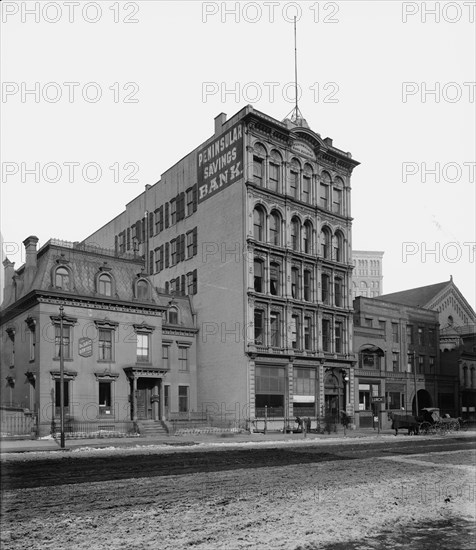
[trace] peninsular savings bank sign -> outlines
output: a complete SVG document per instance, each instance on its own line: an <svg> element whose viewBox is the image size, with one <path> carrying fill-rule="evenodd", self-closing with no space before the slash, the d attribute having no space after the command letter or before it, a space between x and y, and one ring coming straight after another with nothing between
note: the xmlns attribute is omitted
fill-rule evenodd
<svg viewBox="0 0 476 550"><path fill-rule="evenodd" d="M197 160L198 189L199 191L198 201L199 203L209 198L242 177L243 173L243 127L242 123L238 123L231 128L217 139L205 147L199 150Z"/></svg>

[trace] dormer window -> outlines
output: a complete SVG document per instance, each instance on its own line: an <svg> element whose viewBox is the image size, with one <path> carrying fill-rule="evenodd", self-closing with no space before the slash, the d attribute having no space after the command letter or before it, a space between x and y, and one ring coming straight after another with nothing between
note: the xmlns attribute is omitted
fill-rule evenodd
<svg viewBox="0 0 476 550"><path fill-rule="evenodd" d="M62 290L70 290L70 274L67 268L63 267L58 267L55 272L55 287Z"/></svg>
<svg viewBox="0 0 476 550"><path fill-rule="evenodd" d="M106 296L112 296L112 279L110 275L106 274L101 274L98 278L98 284L97 289L99 294Z"/></svg>
<svg viewBox="0 0 476 550"><path fill-rule="evenodd" d="M137 299L142 300L149 300L150 298L150 286L147 280L142 279L137 282L136 289L136 295Z"/></svg>
<svg viewBox="0 0 476 550"><path fill-rule="evenodd" d="M178 312L177 308L173 307L171 307L168 312L168 323L171 324L178 324Z"/></svg>

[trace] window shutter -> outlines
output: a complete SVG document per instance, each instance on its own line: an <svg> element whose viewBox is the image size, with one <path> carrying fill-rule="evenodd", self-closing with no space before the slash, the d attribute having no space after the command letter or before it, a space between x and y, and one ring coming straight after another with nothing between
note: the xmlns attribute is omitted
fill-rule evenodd
<svg viewBox="0 0 476 550"><path fill-rule="evenodd" d="M148 219L149 227L149 237L152 237L154 234L154 213L152 212L150 213L149 214L149 221Z"/></svg>
<svg viewBox="0 0 476 550"><path fill-rule="evenodd" d="M165 246L165 267L168 268L169 266L169 243L166 243Z"/></svg>
<svg viewBox="0 0 476 550"><path fill-rule="evenodd" d="M163 270L164 268L164 247L162 244L159 248L159 272Z"/></svg>
<svg viewBox="0 0 476 550"><path fill-rule="evenodd" d="M145 216L142 221L142 242L145 242L146 240L146 225L147 221Z"/></svg>
<svg viewBox="0 0 476 550"><path fill-rule="evenodd" d="M149 254L149 274L155 273L154 272L154 251L150 251Z"/></svg>
<svg viewBox="0 0 476 550"><path fill-rule="evenodd" d="M117 255L118 251L118 236L115 236L115 252Z"/></svg>
<svg viewBox="0 0 476 550"><path fill-rule="evenodd" d="M193 212L195 212L197 211L198 201L198 184L195 184L193 187Z"/></svg>
<svg viewBox="0 0 476 550"><path fill-rule="evenodd" d="M197 228L196 226L193 230L193 255L194 257L197 253Z"/></svg>
<svg viewBox="0 0 476 550"><path fill-rule="evenodd" d="M163 206L160 206L158 210L159 210L159 232L163 231L164 227L164 214L163 210L164 210Z"/></svg>
<svg viewBox="0 0 476 550"><path fill-rule="evenodd" d="M181 236L179 235L176 239L176 263L178 264L181 260Z"/></svg>
<svg viewBox="0 0 476 550"><path fill-rule="evenodd" d="M165 285L165 291L168 295L169 291L169 282L166 282Z"/></svg>
<svg viewBox="0 0 476 550"><path fill-rule="evenodd" d="M165 211L164 215L165 219L165 228L168 228L169 226L169 202L165 203Z"/></svg>
<svg viewBox="0 0 476 550"><path fill-rule="evenodd" d="M185 218L185 193L183 192L179 194L178 199L178 214L177 218L178 220L179 221Z"/></svg>
<svg viewBox="0 0 476 550"><path fill-rule="evenodd" d="M193 293L194 295L197 294L198 280L197 274L197 270L195 269L193 272Z"/></svg>
<svg viewBox="0 0 476 550"><path fill-rule="evenodd" d="M186 277L187 276L183 275L181 277L181 295L186 295Z"/></svg>
<svg viewBox="0 0 476 550"><path fill-rule="evenodd" d="M142 241L142 224L141 220L138 220L136 223L136 234L137 242L140 244Z"/></svg>
<svg viewBox="0 0 476 550"><path fill-rule="evenodd" d="M131 233L130 228L127 228L127 236L126 249L129 250L130 250L131 246Z"/></svg>

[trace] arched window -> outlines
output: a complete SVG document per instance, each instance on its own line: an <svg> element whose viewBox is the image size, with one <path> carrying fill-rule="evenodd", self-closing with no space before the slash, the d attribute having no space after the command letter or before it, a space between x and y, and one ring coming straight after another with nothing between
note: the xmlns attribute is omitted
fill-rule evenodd
<svg viewBox="0 0 476 550"><path fill-rule="evenodd" d="M272 245L281 246L281 218L279 214L275 211L273 211L270 216L269 224L270 223L269 229L270 233L270 242Z"/></svg>
<svg viewBox="0 0 476 550"><path fill-rule="evenodd" d="M299 183L300 169L300 165L297 159L292 159L290 166L290 174L289 193L292 197L298 199L299 197Z"/></svg>
<svg viewBox="0 0 476 550"><path fill-rule="evenodd" d="M343 234L339 231L335 233L334 244L334 260L338 262L344 262L345 260L344 249L344 239Z"/></svg>
<svg viewBox="0 0 476 550"><path fill-rule="evenodd" d="M55 272L55 287L62 290L70 290L70 273L68 269L64 267L58 267Z"/></svg>
<svg viewBox="0 0 476 550"><path fill-rule="evenodd" d="M331 181L331 176L326 172L321 173L321 179L319 187L319 203L321 207L326 210L329 210L329 193Z"/></svg>
<svg viewBox="0 0 476 550"><path fill-rule="evenodd" d="M254 236L255 240L260 241L264 241L265 221L265 215L264 211L261 206L256 206L254 210L253 218L254 230Z"/></svg>
<svg viewBox="0 0 476 550"><path fill-rule="evenodd" d="M341 215L343 214L343 194L344 184L342 179L337 177L335 180L333 190L333 195L332 199L333 205L332 212Z"/></svg>
<svg viewBox="0 0 476 550"><path fill-rule="evenodd" d="M331 233L329 228L327 227L323 227L321 233L321 254L323 258L328 259L330 258L331 254Z"/></svg>
<svg viewBox="0 0 476 550"><path fill-rule="evenodd" d="M300 241L301 225L299 220L297 217L293 217L291 221L291 235L292 249L296 251L300 251Z"/></svg>
<svg viewBox="0 0 476 550"><path fill-rule="evenodd" d="M312 199L312 184L313 170L311 165L305 163L302 184L302 189L301 198L303 202L310 204Z"/></svg>
<svg viewBox="0 0 476 550"><path fill-rule="evenodd" d="M169 311L168 312L168 323L171 324L178 324L178 309L175 307L170 307Z"/></svg>
<svg viewBox="0 0 476 550"><path fill-rule="evenodd" d="M137 282L136 289L136 295L137 299L142 300L146 300L150 299L150 286L149 284L146 280L142 279Z"/></svg>
<svg viewBox="0 0 476 550"><path fill-rule="evenodd" d="M110 275L104 273L104 274L99 275L98 279L97 288L98 293L103 295L106 296L111 296L112 294L112 279Z"/></svg>
<svg viewBox="0 0 476 550"><path fill-rule="evenodd" d="M303 249L304 253L311 254L313 248L312 244L312 240L313 228L311 223L309 220L304 223L303 242Z"/></svg>
<svg viewBox="0 0 476 550"><path fill-rule="evenodd" d="M280 192L282 158L279 152L275 150L273 150L270 155L269 166L269 172L268 185L269 189L276 192Z"/></svg>
<svg viewBox="0 0 476 550"><path fill-rule="evenodd" d="M253 179L254 183L262 187L264 182L265 168L265 164L266 150L261 144L257 143L254 148L253 165Z"/></svg>

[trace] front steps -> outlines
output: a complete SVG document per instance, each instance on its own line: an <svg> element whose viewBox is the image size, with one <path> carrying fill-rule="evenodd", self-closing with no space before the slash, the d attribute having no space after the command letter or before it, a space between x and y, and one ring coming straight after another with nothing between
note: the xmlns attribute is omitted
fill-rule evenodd
<svg viewBox="0 0 476 550"><path fill-rule="evenodd" d="M163 422L158 420L142 420L138 422L140 431L140 436L148 438L161 437L168 436L168 432Z"/></svg>

